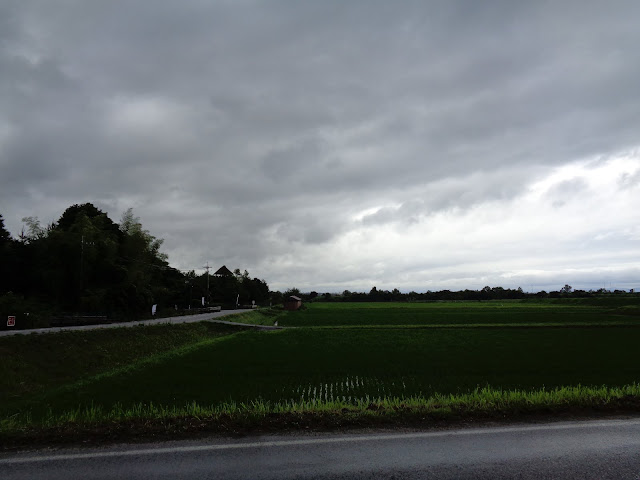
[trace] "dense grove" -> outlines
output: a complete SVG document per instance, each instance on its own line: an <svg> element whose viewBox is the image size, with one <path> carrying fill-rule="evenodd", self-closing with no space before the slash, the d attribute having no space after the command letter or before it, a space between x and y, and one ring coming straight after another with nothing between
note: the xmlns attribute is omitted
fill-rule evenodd
<svg viewBox="0 0 640 480"><path fill-rule="evenodd" d="M23 219L24 227L16 239L7 231L0 215L0 302L0 313L3 319L8 315L16 315L19 328L47 325L50 318L62 315L107 316L112 319L131 319L151 316L151 305L157 305L159 315L185 311L202 305L203 296L207 305L235 305L239 295L239 303L267 303L269 298L269 289L265 281L250 277L246 270L242 274L238 268L233 274L220 277L210 276L207 290L207 274L198 275L193 271L183 272L170 266L166 255L159 250L163 242L145 230L130 209L124 213L119 225L91 203L70 206L55 223L43 227L35 216Z"/></svg>

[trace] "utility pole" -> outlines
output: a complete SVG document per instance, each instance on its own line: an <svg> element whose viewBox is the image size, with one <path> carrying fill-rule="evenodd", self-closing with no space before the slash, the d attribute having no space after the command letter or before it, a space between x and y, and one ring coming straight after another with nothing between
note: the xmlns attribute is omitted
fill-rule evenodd
<svg viewBox="0 0 640 480"><path fill-rule="evenodd" d="M207 274L207 305L211 304L210 303L209 284L209 271L211 267L209 266L208 261L207 262L206 266L202 267L206 270Z"/></svg>
<svg viewBox="0 0 640 480"><path fill-rule="evenodd" d="M80 272L79 291L80 295L82 295L83 279L83 266L84 246L84 235L82 235L81 238L81 246L80 267Z"/></svg>

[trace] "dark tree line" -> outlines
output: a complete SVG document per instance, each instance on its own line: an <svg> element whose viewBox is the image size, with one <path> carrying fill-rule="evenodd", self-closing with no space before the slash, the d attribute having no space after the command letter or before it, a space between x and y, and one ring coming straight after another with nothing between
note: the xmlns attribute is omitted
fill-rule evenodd
<svg viewBox="0 0 640 480"><path fill-rule="evenodd" d="M90 203L70 206L56 222L42 227L36 216L23 219L24 226L16 239L8 232L0 215L0 312L0 325L6 323L6 315L15 314L19 317L29 311L31 324L46 324L46 318L58 315L105 315L113 319L135 319L151 316L151 305L158 304L158 314L180 313L191 308L202 307L203 296L206 305L221 304L234 307L236 303L247 304L254 300L259 304L269 303L269 290L266 282L252 278L236 269L235 274L227 277L210 277L207 290L207 274L196 275L194 271L184 273L170 266L166 255L160 251L162 241L143 228L139 220L129 208L123 215L118 225L103 212Z"/></svg>
<svg viewBox="0 0 640 480"><path fill-rule="evenodd" d="M397 288L392 290L378 290L375 286L368 292L352 292L346 289L340 294L326 292L322 294L312 291L308 293L298 294L308 301L345 302L384 302L447 301L478 301L501 300L536 299L585 298L598 298L615 295L638 296L633 290L629 292L619 290L611 291L604 289L586 291L574 289L568 284L556 291L529 293L525 292L520 288L514 289L499 287L492 287L486 286L479 290L471 290L467 289L458 291L443 290L439 291L428 291L421 293L413 291L406 293L400 292Z"/></svg>

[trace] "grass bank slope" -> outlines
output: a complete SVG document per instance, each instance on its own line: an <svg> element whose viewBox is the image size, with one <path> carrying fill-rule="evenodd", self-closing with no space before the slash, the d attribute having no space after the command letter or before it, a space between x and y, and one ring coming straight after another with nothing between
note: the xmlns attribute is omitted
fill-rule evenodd
<svg viewBox="0 0 640 480"><path fill-rule="evenodd" d="M0 338L0 413L23 404L33 396L115 369L127 366L137 361L211 338L233 334L244 329L238 327L202 322L193 324L145 326L79 331L70 331L46 334L19 335Z"/></svg>

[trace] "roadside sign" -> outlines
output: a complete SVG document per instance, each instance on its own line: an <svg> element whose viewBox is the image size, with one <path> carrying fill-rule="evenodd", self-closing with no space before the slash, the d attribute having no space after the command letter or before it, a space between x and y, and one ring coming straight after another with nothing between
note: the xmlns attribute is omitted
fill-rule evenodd
<svg viewBox="0 0 640 480"><path fill-rule="evenodd" d="M7 322L7 326L9 327L13 327L15 326L15 322L16 318L15 316L8 316Z"/></svg>

